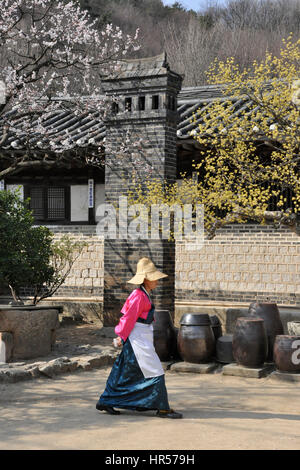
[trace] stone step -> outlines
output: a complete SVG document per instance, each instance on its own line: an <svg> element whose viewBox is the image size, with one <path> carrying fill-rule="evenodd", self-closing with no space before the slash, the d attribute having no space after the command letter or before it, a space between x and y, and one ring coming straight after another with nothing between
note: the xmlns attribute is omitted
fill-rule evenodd
<svg viewBox="0 0 300 470"><path fill-rule="evenodd" d="M211 372L215 370L218 366L218 364L214 362L198 364L186 362L182 361L184 362L178 362L171 364L170 369L168 369L172 372L180 372L191 373L206 374Z"/></svg>
<svg viewBox="0 0 300 470"><path fill-rule="evenodd" d="M288 382L295 382L300 383L300 372L296 373L281 372L277 370L276 370L270 375L270 379L279 381Z"/></svg>
<svg viewBox="0 0 300 470"><path fill-rule="evenodd" d="M222 372L223 375L236 376L250 378L261 378L266 376L273 372L275 368L274 364L267 363L260 367L256 368L246 367L235 363L231 363L224 366Z"/></svg>

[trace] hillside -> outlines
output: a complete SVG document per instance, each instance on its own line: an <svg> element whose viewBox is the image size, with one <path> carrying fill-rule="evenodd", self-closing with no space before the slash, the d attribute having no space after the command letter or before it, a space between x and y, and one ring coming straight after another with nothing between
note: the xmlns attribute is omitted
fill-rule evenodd
<svg viewBox="0 0 300 470"><path fill-rule="evenodd" d="M214 59L224 60L228 57L234 56L242 67L250 67L254 59L258 61L263 58L267 49L274 54L279 53L282 38L293 32L295 37L299 37L300 27L300 0L229 0L222 8L210 1L210 6L197 12L191 10L187 11L179 2L175 2L172 7L164 6L162 0L79 0L82 7L88 10L93 17L99 19L99 27L104 23L110 22L119 26L127 33L134 33L136 28L140 28L140 42L142 47L138 53L139 57L156 55L165 50L168 56L168 61L174 70L185 75L184 86L198 86L206 83L205 71Z"/></svg>

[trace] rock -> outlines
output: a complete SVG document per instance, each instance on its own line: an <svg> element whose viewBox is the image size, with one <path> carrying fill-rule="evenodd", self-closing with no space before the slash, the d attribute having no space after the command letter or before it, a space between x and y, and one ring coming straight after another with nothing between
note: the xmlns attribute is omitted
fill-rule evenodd
<svg viewBox="0 0 300 470"><path fill-rule="evenodd" d="M73 359L73 357L68 365L67 372L72 372L78 368L78 361Z"/></svg>
<svg viewBox="0 0 300 470"><path fill-rule="evenodd" d="M14 307L0 306L0 331L11 332L13 336L13 346L12 355L13 359L28 359L45 356L51 352L51 348L55 337L55 331L59 324L58 317L58 309L33 306Z"/></svg>
<svg viewBox="0 0 300 470"><path fill-rule="evenodd" d="M27 365L26 364L25 369L28 370L32 368L39 367L44 365L48 363L45 361L38 361L40 362L35 362Z"/></svg>
<svg viewBox="0 0 300 470"><path fill-rule="evenodd" d="M17 367L21 367L26 365L26 363L24 362L16 362L8 364L8 367L12 368Z"/></svg>
<svg viewBox="0 0 300 470"><path fill-rule="evenodd" d="M44 360L43 362L39 361L41 362L36 362L25 366L25 370L29 372L31 374L32 378L36 378L41 377L41 374L39 368L45 366L43 365L47 364Z"/></svg>
<svg viewBox="0 0 300 470"><path fill-rule="evenodd" d="M48 377L51 378L56 375L54 368L48 365L38 368L39 372L43 375Z"/></svg>
<svg viewBox="0 0 300 470"><path fill-rule="evenodd" d="M8 368L8 369L0 371L0 382L4 382L12 383L24 380L27 380L32 378L32 376L29 371L23 370L25 369L13 368Z"/></svg>
<svg viewBox="0 0 300 470"><path fill-rule="evenodd" d="M36 378L41 377L41 374L38 366L36 366L29 369L28 370L28 371L33 378Z"/></svg>
<svg viewBox="0 0 300 470"><path fill-rule="evenodd" d="M1 333L0 331L0 340L1 350L5 356L0 359L7 363L11 358L12 356L13 346L13 335L9 332L2 331Z"/></svg>
<svg viewBox="0 0 300 470"><path fill-rule="evenodd" d="M48 361L26 362L18 362L7 364L0 364L0 382L9 383L16 382L22 380L30 380L34 378L45 377L52 378L59 374L68 373L78 370L79 371L89 370L96 368L112 365L120 352L111 347L104 347L98 346L90 347L90 345L83 345L82 347L76 348L78 354L85 354L78 357L73 357L61 356ZM85 353L92 350L92 354L88 355Z"/></svg>
<svg viewBox="0 0 300 470"><path fill-rule="evenodd" d="M116 356L114 356L110 355L104 354L98 357L93 357L89 359L88 360L89 365L90 364L92 368L96 368L105 366L113 364L116 358Z"/></svg>
<svg viewBox="0 0 300 470"><path fill-rule="evenodd" d="M85 360L79 359L78 364L78 369L81 370L79 369L86 370L92 370L92 368L93 368L91 363L87 360Z"/></svg>
<svg viewBox="0 0 300 470"><path fill-rule="evenodd" d="M46 365L39 367L39 372L44 375L45 375L50 378L58 374L72 371L76 369L77 367L77 361L71 360L66 357L62 357L49 361Z"/></svg>

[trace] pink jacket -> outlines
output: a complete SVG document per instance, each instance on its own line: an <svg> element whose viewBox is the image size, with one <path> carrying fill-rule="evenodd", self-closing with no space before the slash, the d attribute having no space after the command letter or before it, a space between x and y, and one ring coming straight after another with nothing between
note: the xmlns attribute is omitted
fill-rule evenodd
<svg viewBox="0 0 300 470"><path fill-rule="evenodd" d="M151 308L151 303L146 293L141 290L142 289L137 288L130 294L123 306L121 310L122 316L118 324L115 328L115 333L119 336L125 341L131 332L136 322L139 317L146 319L149 311Z"/></svg>

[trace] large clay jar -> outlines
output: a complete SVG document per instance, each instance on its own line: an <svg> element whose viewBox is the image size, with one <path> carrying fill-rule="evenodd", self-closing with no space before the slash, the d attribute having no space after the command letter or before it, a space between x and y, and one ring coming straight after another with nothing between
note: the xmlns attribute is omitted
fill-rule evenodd
<svg viewBox="0 0 300 470"><path fill-rule="evenodd" d="M260 303L254 302L250 304L249 311L249 316L255 316L263 319L264 321L266 332L268 339L268 353L267 360L272 361L273 359L273 351L275 339L276 335L282 335L284 331L283 330L283 326L280 318L280 314L276 303Z"/></svg>
<svg viewBox="0 0 300 470"><path fill-rule="evenodd" d="M178 334L178 350L181 357L184 361L192 363L202 363L209 362L214 354L215 348L215 338L211 326L209 315L205 314L185 314L181 317L180 324L180 328Z"/></svg>
<svg viewBox="0 0 300 470"><path fill-rule="evenodd" d="M174 326L174 331L175 333L173 345L172 354L172 358L175 360L181 360L181 357L178 350L178 338L179 328L175 327Z"/></svg>
<svg viewBox="0 0 300 470"><path fill-rule="evenodd" d="M222 336L222 326L220 321L217 315L211 315L210 318L213 334L214 333L215 340L217 341L218 338Z"/></svg>
<svg viewBox="0 0 300 470"><path fill-rule="evenodd" d="M235 360L233 356L232 347L233 336L234 335L230 334L228 335L224 335L219 337L216 342L216 358L218 362L226 364L235 362Z"/></svg>
<svg viewBox="0 0 300 470"><path fill-rule="evenodd" d="M300 373L300 336L292 335L279 335L275 337L274 350L274 361L277 369L282 372L290 372L294 373L296 372Z"/></svg>
<svg viewBox="0 0 300 470"><path fill-rule="evenodd" d="M259 318L241 317L237 319L234 331L232 345L233 356L237 363L243 366L250 367L259 367L264 364L268 353L268 341L264 324L264 320Z"/></svg>
<svg viewBox="0 0 300 470"><path fill-rule="evenodd" d="M168 361L173 357L176 346L176 335L174 325L170 314L168 310L155 310L154 317L155 321L153 322L154 344L155 350L161 361Z"/></svg>

